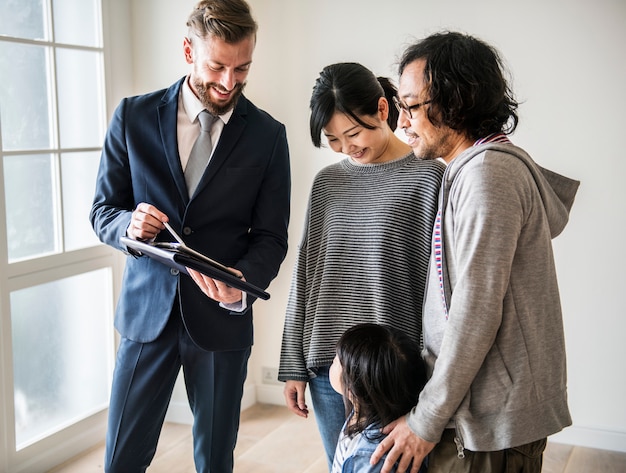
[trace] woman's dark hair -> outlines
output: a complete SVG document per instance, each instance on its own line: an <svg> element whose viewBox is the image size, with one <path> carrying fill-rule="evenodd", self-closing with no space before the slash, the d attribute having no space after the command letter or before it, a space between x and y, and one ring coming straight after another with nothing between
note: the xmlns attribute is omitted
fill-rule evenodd
<svg viewBox="0 0 626 473"><path fill-rule="evenodd" d="M518 125L517 103L504 75L504 66L499 54L495 49L484 42L471 36L455 32L442 32L430 36L407 48L400 61L399 72L401 76L407 65L421 59L425 59L424 80L429 95L423 100L431 100L432 104L428 109L428 118L435 125L442 125L467 134L470 139L479 139L494 133L512 133Z"/></svg>
<svg viewBox="0 0 626 473"><path fill-rule="evenodd" d="M370 70L358 63L338 63L324 67L315 83L310 101L311 114L310 119L310 130L312 142L316 147L320 148L322 130L328 123L336 112L344 113L360 125L368 129L376 128L370 124L363 121L359 116L366 116L377 115L379 98L385 97L389 104L389 114L387 122L393 131L397 127L398 113L391 100L397 93L397 89L388 78L381 77L377 78Z"/></svg>
<svg viewBox="0 0 626 473"><path fill-rule="evenodd" d="M419 395L426 382L426 372L425 365L420 355L419 344L399 330L389 326L369 323L354 326L344 332L337 345L337 355L342 368L342 381L345 398L354 400L355 406L354 417L345 430L346 435L353 435L363 431L372 424L382 427L410 411L417 403ZM373 436L382 435L376 432Z"/></svg>

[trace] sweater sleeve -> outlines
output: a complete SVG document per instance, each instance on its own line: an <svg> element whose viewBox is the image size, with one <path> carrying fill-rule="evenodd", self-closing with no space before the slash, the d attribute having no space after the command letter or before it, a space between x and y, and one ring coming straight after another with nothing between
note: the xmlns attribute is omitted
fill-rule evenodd
<svg viewBox="0 0 626 473"><path fill-rule="evenodd" d="M304 229L301 242L298 248L297 259L294 267L285 318L281 349L278 379L282 381L292 380L305 381L309 379L303 350L305 317L306 313L306 294L307 290L306 269L308 242L308 233L310 209L310 203L306 213Z"/></svg>

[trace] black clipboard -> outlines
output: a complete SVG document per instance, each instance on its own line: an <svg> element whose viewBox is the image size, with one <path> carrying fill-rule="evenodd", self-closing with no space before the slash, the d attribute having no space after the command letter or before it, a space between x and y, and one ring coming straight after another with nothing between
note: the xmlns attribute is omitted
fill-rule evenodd
<svg viewBox="0 0 626 473"><path fill-rule="evenodd" d="M174 242L142 242L124 236L120 238L120 243L135 251L158 261L170 267L178 270L182 273L188 275L187 266L206 275L263 300L269 300L270 294L256 286L243 280L225 266L180 243Z"/></svg>

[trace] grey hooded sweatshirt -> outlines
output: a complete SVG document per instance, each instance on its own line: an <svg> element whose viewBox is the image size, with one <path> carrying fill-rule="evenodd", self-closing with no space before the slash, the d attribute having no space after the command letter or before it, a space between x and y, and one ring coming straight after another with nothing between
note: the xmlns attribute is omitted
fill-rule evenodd
<svg viewBox="0 0 626 473"><path fill-rule="evenodd" d="M485 144L470 148L453 160L446 170L440 198L441 226L441 245L435 232L423 317L424 355L432 374L416 405L407 418L410 428L427 441L438 442L445 428L454 428L462 445L472 451L494 451L526 444L557 432L572 423L567 404L565 345L560 300L551 240L564 230L579 183L541 168L521 149L511 144Z"/></svg>

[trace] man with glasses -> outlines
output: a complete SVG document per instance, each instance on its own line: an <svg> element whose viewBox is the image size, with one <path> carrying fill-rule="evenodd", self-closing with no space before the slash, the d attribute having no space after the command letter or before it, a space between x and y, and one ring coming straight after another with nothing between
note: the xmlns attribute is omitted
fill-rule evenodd
<svg viewBox="0 0 626 473"><path fill-rule="evenodd" d="M395 104L401 112L398 125L403 128L415 154L426 159L442 158L447 164L433 236L430 268L423 314L424 354L432 374L413 411L384 429L388 434L370 460L375 465L388 450L381 472L416 472L430 451L428 473L471 472L540 472L546 437L572 424L567 404L565 347L560 301L551 242L565 227L579 183L541 168L507 137L518 125L517 104L503 74L502 62L495 49L474 37L452 32L435 34L409 47L401 58L399 91Z"/></svg>

